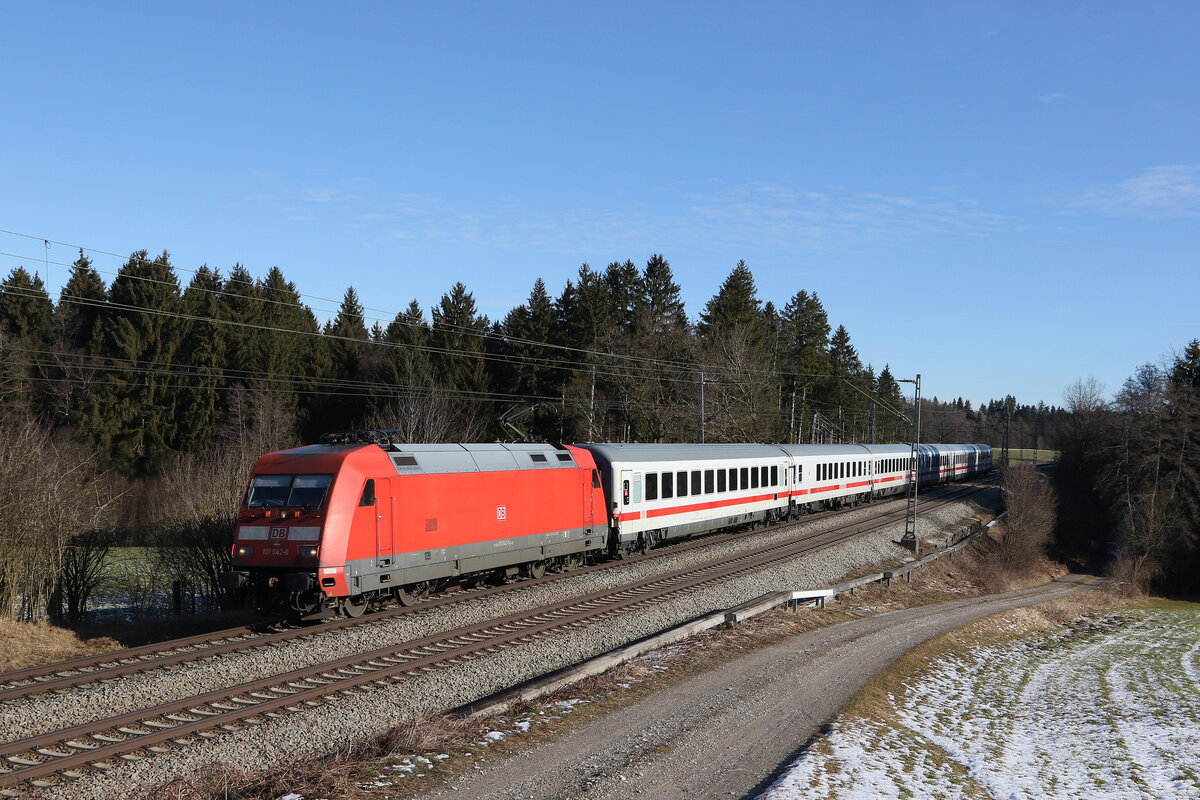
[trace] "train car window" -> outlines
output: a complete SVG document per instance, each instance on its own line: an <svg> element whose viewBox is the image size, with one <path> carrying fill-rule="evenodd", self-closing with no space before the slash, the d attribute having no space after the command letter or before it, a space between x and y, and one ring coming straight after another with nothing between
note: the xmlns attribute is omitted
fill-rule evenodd
<svg viewBox="0 0 1200 800"><path fill-rule="evenodd" d="M715 475L714 470L706 470L704 473L704 492L710 494L715 491Z"/></svg>
<svg viewBox="0 0 1200 800"><path fill-rule="evenodd" d="M680 498L688 495L687 487L688 473L683 471L681 471L676 473L676 482L677 494Z"/></svg>
<svg viewBox="0 0 1200 800"><path fill-rule="evenodd" d="M623 501L624 505L630 505L630 480L624 480L622 485Z"/></svg>
<svg viewBox="0 0 1200 800"><path fill-rule="evenodd" d="M770 467L770 485L774 486L778 485L778 466L776 465Z"/></svg>
<svg viewBox="0 0 1200 800"><path fill-rule="evenodd" d="M360 498L359 506L374 506L376 501L375 490L375 483L374 479L368 479L365 483L363 492Z"/></svg>
<svg viewBox="0 0 1200 800"><path fill-rule="evenodd" d="M664 472L662 475L662 498L667 499L672 498L674 493L673 490L673 473L669 472Z"/></svg>
<svg viewBox="0 0 1200 800"><path fill-rule="evenodd" d="M765 466L760 467L760 485L765 487L769 485L768 480L769 476L769 472L768 467L764 465Z"/></svg>
<svg viewBox="0 0 1200 800"><path fill-rule="evenodd" d="M738 471L735 467L728 470L729 482L729 487L730 491L736 491L738 488Z"/></svg>
<svg viewBox="0 0 1200 800"><path fill-rule="evenodd" d="M750 468L750 488L758 488L760 485L760 472L758 468Z"/></svg>
<svg viewBox="0 0 1200 800"><path fill-rule="evenodd" d="M749 479L749 468L744 467L740 469L740 474L739 485L743 490L749 488L750 488Z"/></svg>
<svg viewBox="0 0 1200 800"><path fill-rule="evenodd" d="M694 496L702 493L702 482L701 471L697 470L691 471L691 494Z"/></svg>
<svg viewBox="0 0 1200 800"><path fill-rule="evenodd" d="M799 465L795 468L797 471L796 480L797 484L803 483L803 465Z"/></svg>
<svg viewBox="0 0 1200 800"><path fill-rule="evenodd" d="M658 473L648 473L645 478L645 496L647 501L657 500L658 496Z"/></svg>
<svg viewBox="0 0 1200 800"><path fill-rule="evenodd" d="M717 485L717 492L725 492L727 489L727 474L726 469L719 469L716 471Z"/></svg>

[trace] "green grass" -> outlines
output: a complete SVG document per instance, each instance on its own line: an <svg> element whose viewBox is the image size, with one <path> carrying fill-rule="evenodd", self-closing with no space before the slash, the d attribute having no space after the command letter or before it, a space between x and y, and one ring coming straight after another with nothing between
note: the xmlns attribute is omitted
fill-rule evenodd
<svg viewBox="0 0 1200 800"><path fill-rule="evenodd" d="M1044 449L1028 449L1014 448L1009 451L1010 462L1015 460L1027 461L1035 458L1040 463L1053 461L1057 461L1061 451ZM993 458L998 459L1000 455L1000 448L993 448Z"/></svg>

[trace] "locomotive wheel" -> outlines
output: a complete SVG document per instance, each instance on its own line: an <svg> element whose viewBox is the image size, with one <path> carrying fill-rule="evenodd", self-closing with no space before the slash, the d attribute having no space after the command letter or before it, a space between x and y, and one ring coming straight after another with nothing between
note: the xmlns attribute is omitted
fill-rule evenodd
<svg viewBox="0 0 1200 800"><path fill-rule="evenodd" d="M538 561L531 562L524 567L523 572L526 578L537 579L543 577L546 573L546 563L543 559Z"/></svg>
<svg viewBox="0 0 1200 800"><path fill-rule="evenodd" d="M411 606L416 604L423 600L429 595L431 588L429 582L423 581L396 588L395 593L396 598L399 603L404 606Z"/></svg>
<svg viewBox="0 0 1200 800"><path fill-rule="evenodd" d="M321 600L320 596L312 592L292 592L289 597L289 604L292 611L297 612L300 616L305 617L316 613L321 608Z"/></svg>
<svg viewBox="0 0 1200 800"><path fill-rule="evenodd" d="M342 613L349 618L356 618L362 616L369 604L368 598L364 595L359 595L342 598L339 606Z"/></svg>

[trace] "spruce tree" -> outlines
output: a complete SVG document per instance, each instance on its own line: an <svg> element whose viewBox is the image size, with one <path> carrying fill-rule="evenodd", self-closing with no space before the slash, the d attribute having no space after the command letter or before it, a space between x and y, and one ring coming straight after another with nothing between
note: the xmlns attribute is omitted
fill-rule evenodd
<svg viewBox="0 0 1200 800"><path fill-rule="evenodd" d="M641 304L650 332L663 332L675 327L686 326L687 322L680 286L675 282L669 263L661 254L654 254L647 262L642 274L642 300Z"/></svg>
<svg viewBox="0 0 1200 800"><path fill-rule="evenodd" d="M363 366L369 337L364 316L364 310L354 288L348 287L335 318L324 326L323 337L328 363L324 374L325 402L321 404L323 421L327 429L347 430L364 423L369 403L369 382Z"/></svg>
<svg viewBox="0 0 1200 800"><path fill-rule="evenodd" d="M441 385L449 390L476 393L486 392L488 387L483 363L484 341L483 335L490 329L487 318L478 314L473 296L460 281L446 293L432 312L432 327L431 344L437 350L433 354L435 370Z"/></svg>
<svg viewBox="0 0 1200 800"><path fill-rule="evenodd" d="M739 261L716 294L705 304L695 328L706 341L713 342L715 338L736 331L742 331L749 335L752 344L759 348L766 337L761 311L762 301L758 299L758 290L749 266L743 261Z"/></svg>
<svg viewBox="0 0 1200 800"><path fill-rule="evenodd" d="M12 340L31 350L45 351L50 346L52 331L52 305L41 278L31 274L22 267L15 267L0 286L0 326Z"/></svg>
<svg viewBox="0 0 1200 800"><path fill-rule="evenodd" d="M96 325L92 354L106 358L111 366L104 382L99 383L80 419L83 436L105 454L107 462L131 476L154 474L172 453L171 443L176 440L179 378L171 373L185 329L179 316L181 301L179 285L166 251L153 260L145 250L133 253L118 274L108 292L108 302Z"/></svg>
<svg viewBox="0 0 1200 800"><path fill-rule="evenodd" d="M54 320L60 348L81 353L90 346L97 320L106 297L106 288L99 274L92 266L92 262L81 250L79 257L72 265L71 274L61 293L59 302L54 311Z"/></svg>
<svg viewBox="0 0 1200 800"><path fill-rule="evenodd" d="M317 336L319 325L311 309L303 303L295 284L287 279L279 267L275 266L256 285L256 292L261 301L261 311L255 321L263 327L258 337L260 343L255 358L255 365L275 381L272 385L285 407L294 412L299 408L298 392L316 389L312 379L318 374L328 369L322 340ZM303 395L310 398L316 395Z"/></svg>
<svg viewBox="0 0 1200 800"><path fill-rule="evenodd" d="M19 415L30 413L46 416L53 405L50 381L53 371L49 366L52 360L50 350L52 330L52 305L41 278L31 274L21 267L13 269L0 287L0 337L5 338L3 355L7 363L4 370L6 403L11 405L5 412L15 412Z"/></svg>
<svg viewBox="0 0 1200 800"><path fill-rule="evenodd" d="M608 297L608 314L612 324L624 333L629 333L633 329L637 312L639 308L642 289L642 278L637 267L632 261L627 260L622 263L613 261L607 266L603 275L603 281Z"/></svg>
<svg viewBox="0 0 1200 800"><path fill-rule="evenodd" d="M186 332L179 350L179 368L187 374L180 378L186 389L180 394L177 445L181 450L197 450L209 447L220 423L222 401L220 389L224 384L225 349L230 327L221 322L229 317L223 301L223 282L220 273L203 264L195 273L182 297L183 312L188 318L185 323Z"/></svg>

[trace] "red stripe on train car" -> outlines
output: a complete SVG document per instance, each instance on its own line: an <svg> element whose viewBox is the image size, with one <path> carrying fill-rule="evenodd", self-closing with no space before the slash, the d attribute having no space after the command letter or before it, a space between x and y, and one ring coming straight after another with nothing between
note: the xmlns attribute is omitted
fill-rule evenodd
<svg viewBox="0 0 1200 800"><path fill-rule="evenodd" d="M667 508L648 510L645 515L650 518L678 514L757 502L771 501L776 499L776 495L772 493L758 496L735 498L726 500L692 504Z"/></svg>

